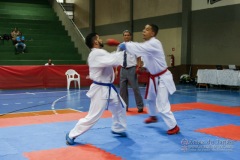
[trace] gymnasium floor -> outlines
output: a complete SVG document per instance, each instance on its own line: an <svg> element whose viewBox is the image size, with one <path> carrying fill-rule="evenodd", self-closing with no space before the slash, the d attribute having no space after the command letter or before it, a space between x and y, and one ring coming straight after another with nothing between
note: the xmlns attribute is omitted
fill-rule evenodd
<svg viewBox="0 0 240 160"><path fill-rule="evenodd" d="M0 90L0 160L107 160L149 160L209 160L213 159L224 160L240 160L240 90L225 89L217 88L215 89L197 88L191 85L177 85L177 92L170 96L170 100L174 114L181 129L179 134L170 136L166 134L167 127L160 118L158 123L150 124L144 124L143 120L148 117L146 108L144 113L139 114L136 109L132 90L130 88L130 96L132 100L130 103L130 110L127 114L127 121L128 127L127 131L128 137L123 138L111 134L111 116L107 110L103 116L95 126L75 140L76 145L68 147L65 143L65 135L76 123L78 119L86 115L90 101L86 96L87 88L66 90L65 88L57 89L39 89L17 90ZM141 92L144 96L145 88L141 86Z"/></svg>

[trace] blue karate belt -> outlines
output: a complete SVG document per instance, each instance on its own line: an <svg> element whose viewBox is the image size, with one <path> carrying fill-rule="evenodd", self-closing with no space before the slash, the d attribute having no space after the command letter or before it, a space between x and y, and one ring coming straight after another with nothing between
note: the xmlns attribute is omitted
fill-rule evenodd
<svg viewBox="0 0 240 160"><path fill-rule="evenodd" d="M108 109L110 99L111 89L112 88L113 88L115 92L116 92L119 99L123 108L124 108L124 106L121 100L120 96L117 91L116 87L111 83L104 83L93 81L94 84L105 86L109 87L109 94L108 98L107 109Z"/></svg>

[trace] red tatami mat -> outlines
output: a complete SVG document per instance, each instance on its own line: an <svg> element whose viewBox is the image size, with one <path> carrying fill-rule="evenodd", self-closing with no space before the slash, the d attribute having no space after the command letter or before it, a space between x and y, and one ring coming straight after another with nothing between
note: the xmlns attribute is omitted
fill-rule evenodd
<svg viewBox="0 0 240 160"><path fill-rule="evenodd" d="M28 125L35 124L39 124L55 122L63 122L68 121L77 120L82 117L83 117L88 113L84 112L79 112L81 113L72 113L64 114L46 115L35 116L27 117L9 118L4 118L0 119L0 127L17 126Z"/></svg>
<svg viewBox="0 0 240 160"><path fill-rule="evenodd" d="M58 159L65 160L108 160L106 159L113 160L121 160L121 157L117 157L116 155L112 154L100 149L95 147L91 145L80 145L76 146L64 148L63 148L48 150L37 151L24 153L24 156L28 158L30 160L60 160Z"/></svg>
<svg viewBox="0 0 240 160"><path fill-rule="evenodd" d="M200 103L182 103L180 104L176 104L172 105L172 111L186 110L199 109L209 111L220 113L233 115L240 116L240 107L229 107L216 105L212 104Z"/></svg>
<svg viewBox="0 0 240 160"><path fill-rule="evenodd" d="M56 122L62 122L67 121L78 120L88 114L86 113L88 112L80 112L78 113L59 114L49 115L44 115L27 117L9 118L1 118L0 121L0 127L17 126L25 125L38 124ZM200 109L215 112L226 114L237 115L235 116L240 116L240 107L228 107L202 103L184 103L182 104L173 104L172 107L172 111L180 111L187 110ZM139 114L136 108L129 108L129 110L127 113L128 116L135 115ZM111 117L111 115L110 111L105 111L103 115L102 114L102 118L107 118ZM146 106L143 113L144 114L148 113L147 112Z"/></svg>
<svg viewBox="0 0 240 160"><path fill-rule="evenodd" d="M234 140L240 141L240 126L233 125L231 124L232 125L220 126L211 128L207 128L195 130L198 132L205 133L205 134L209 134L220 137L229 139Z"/></svg>
<svg viewBox="0 0 240 160"><path fill-rule="evenodd" d="M58 114L48 115L44 115L25 117L7 118L0 118L0 127L17 126L28 125L35 124L39 124L55 122L63 122L67 121L78 120L81 118L85 117L87 114L87 112L80 112L76 113ZM139 114L136 108L131 108L127 114L128 115L134 115ZM106 110L102 116L102 118L108 118L112 116L111 112ZM148 113L144 110L143 114L144 112L145 114Z"/></svg>

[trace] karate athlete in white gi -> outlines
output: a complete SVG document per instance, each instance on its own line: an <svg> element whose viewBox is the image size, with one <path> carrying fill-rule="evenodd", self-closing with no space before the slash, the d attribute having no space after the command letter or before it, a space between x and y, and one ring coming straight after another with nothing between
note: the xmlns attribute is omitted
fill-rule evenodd
<svg viewBox="0 0 240 160"><path fill-rule="evenodd" d="M113 120L111 129L113 134L116 134L122 136L127 136L125 131L126 129L126 105L125 103L116 91L116 89L112 84L115 76L113 67L120 65L123 61L123 56L124 52L120 51L121 52L110 53L103 49L101 49L103 45L102 41L96 33L90 33L86 38L86 44L91 50L88 58L89 72L89 77L93 82L90 87L89 91L86 94L91 100L89 111L86 117L80 119L73 129L68 133L66 135L66 143L73 146L75 138L79 136L88 130L99 120L106 108L112 112L112 120Z"/></svg>
<svg viewBox="0 0 240 160"><path fill-rule="evenodd" d="M145 97L147 101L148 110L150 117L145 120L145 123L152 123L157 122L157 113L159 113L169 129L167 132L168 135L177 134L180 130L177 124L176 120L171 110L170 101L169 103L168 94L173 94L176 90L176 89L171 72L166 68L168 68L166 63L164 51L161 42L155 38L158 32L158 27L154 24L149 24L144 27L143 33L143 39L146 41L142 43L133 42L131 43L121 43L119 46L121 50L126 50L127 53L134 54L137 56L141 56L143 60L144 66L149 72L150 74L149 82L146 91Z"/></svg>

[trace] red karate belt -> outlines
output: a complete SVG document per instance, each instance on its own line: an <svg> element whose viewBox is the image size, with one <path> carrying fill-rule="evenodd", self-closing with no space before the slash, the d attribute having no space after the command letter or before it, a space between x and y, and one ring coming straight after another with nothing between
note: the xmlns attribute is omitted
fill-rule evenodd
<svg viewBox="0 0 240 160"><path fill-rule="evenodd" d="M147 98L148 92L150 81L151 79L153 81L155 90L155 93L157 93L156 85L155 78L156 77L158 77L165 73L168 69L166 69L156 74L152 74L154 75L150 74L149 79L147 85L145 96L145 100Z"/></svg>

